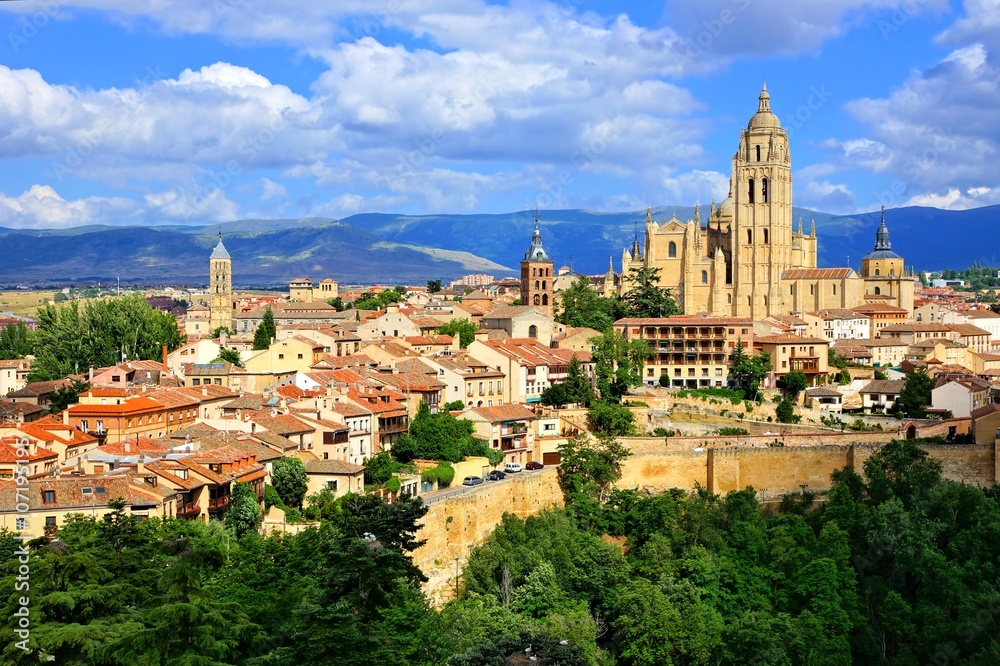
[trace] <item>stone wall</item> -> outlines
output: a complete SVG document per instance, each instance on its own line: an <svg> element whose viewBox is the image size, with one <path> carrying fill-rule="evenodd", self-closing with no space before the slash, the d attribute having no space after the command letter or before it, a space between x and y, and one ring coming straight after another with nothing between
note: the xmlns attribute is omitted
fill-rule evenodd
<svg viewBox="0 0 1000 666"><path fill-rule="evenodd" d="M454 594L456 556L459 570L463 567L472 547L481 544L501 521L504 512L524 518L546 509L563 506L563 499L555 467L548 467L537 473L508 475L505 481L488 483L467 492L430 505L417 537L427 541L412 554L415 563L429 579L425 586L425 591L434 603L442 603Z"/></svg>

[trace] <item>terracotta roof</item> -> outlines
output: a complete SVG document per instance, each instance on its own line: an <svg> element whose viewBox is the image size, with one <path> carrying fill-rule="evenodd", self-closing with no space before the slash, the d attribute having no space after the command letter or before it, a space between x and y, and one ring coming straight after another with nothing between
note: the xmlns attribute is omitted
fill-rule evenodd
<svg viewBox="0 0 1000 666"><path fill-rule="evenodd" d="M107 443L97 448L97 452L107 455L114 456L128 456L141 454L156 454L157 456L167 453L167 448L159 444L153 439L145 437L127 439L128 450L126 451L126 442Z"/></svg>
<svg viewBox="0 0 1000 666"><path fill-rule="evenodd" d="M106 506L108 501L121 496L132 506L159 506L163 500L176 494L174 490L158 486L154 487L144 483L133 474L116 474L114 475L90 475L84 476L70 475L41 477L30 481L26 490L22 488L21 493L26 492L28 505L42 509L51 508L55 509L88 508L92 506ZM13 506L17 502L14 497L16 485L12 482L0 483L0 506ZM55 490L55 503L42 503L42 494L43 490ZM95 492L84 494L83 488L88 488ZM104 492L96 492L101 487Z"/></svg>
<svg viewBox="0 0 1000 666"><path fill-rule="evenodd" d="M8 395L7 398L22 398L37 397L53 393L60 388L70 385L70 381L66 379L58 380L34 382L28 384L23 388Z"/></svg>
<svg viewBox="0 0 1000 666"><path fill-rule="evenodd" d="M805 394L809 396L832 397L843 397L839 391L825 387L814 387L805 389Z"/></svg>
<svg viewBox="0 0 1000 666"><path fill-rule="evenodd" d="M963 324L949 324L948 327L953 331L957 332L961 337L980 336L991 336L990 332L969 323Z"/></svg>
<svg viewBox="0 0 1000 666"><path fill-rule="evenodd" d="M907 310L881 302L870 302L865 304L856 306L851 309L860 313L867 314L899 314L904 315L909 314Z"/></svg>
<svg viewBox="0 0 1000 666"><path fill-rule="evenodd" d="M905 380L874 380L861 389L860 393L867 394L899 394L905 385Z"/></svg>
<svg viewBox="0 0 1000 666"><path fill-rule="evenodd" d="M205 423L195 423L178 429L169 434L170 439L185 439L189 437L196 439L213 435L221 431Z"/></svg>
<svg viewBox="0 0 1000 666"><path fill-rule="evenodd" d="M789 269L784 271L781 277L783 280L806 279L839 279L851 277L854 273L853 269L849 268L816 268L814 269Z"/></svg>
<svg viewBox="0 0 1000 666"><path fill-rule="evenodd" d="M360 417L372 415L372 411L349 402L335 402L330 407L331 410L346 417Z"/></svg>
<svg viewBox="0 0 1000 666"><path fill-rule="evenodd" d="M969 414L973 420L975 420L996 412L1000 412L1000 403L989 403L973 411Z"/></svg>
<svg viewBox="0 0 1000 666"><path fill-rule="evenodd" d="M929 323L900 323L885 326L879 330L883 333L890 332L909 332L913 333L920 332L947 332L951 330L948 325Z"/></svg>
<svg viewBox="0 0 1000 666"><path fill-rule="evenodd" d="M765 344L819 344L828 345L830 341L811 337L799 336L789 333L769 336L759 336L754 338L754 345Z"/></svg>
<svg viewBox="0 0 1000 666"><path fill-rule="evenodd" d="M267 430L257 430L252 433L252 437L269 446L283 452L298 449L298 444L283 436Z"/></svg>
<svg viewBox="0 0 1000 666"><path fill-rule="evenodd" d="M432 375L420 373L381 373L374 377L376 380L403 391L414 391L421 392L436 391L446 387L446 384L436 380Z"/></svg>
<svg viewBox="0 0 1000 666"><path fill-rule="evenodd" d="M538 418L534 412L520 404L515 403L506 405L491 407L478 407L469 409L473 412L492 422L522 420L528 419L532 420Z"/></svg>
<svg viewBox="0 0 1000 666"><path fill-rule="evenodd" d="M312 474L355 475L364 472L364 466L351 463L346 461L334 460L310 460L305 462L306 472Z"/></svg>
<svg viewBox="0 0 1000 666"><path fill-rule="evenodd" d="M42 460L53 459L58 460L58 454L41 446L35 446L36 452L27 456L18 456L18 437L4 437L0 439L0 463L7 464L13 464L19 462L33 462Z"/></svg>
<svg viewBox="0 0 1000 666"><path fill-rule="evenodd" d="M814 312L809 312L808 314L819 317L825 320L862 319L869 319L867 315L851 309L824 309Z"/></svg>
<svg viewBox="0 0 1000 666"><path fill-rule="evenodd" d="M264 413L258 412L251 415L251 422L269 431L280 435L297 434L301 433L312 432L314 429L293 416L280 413L272 416L269 412Z"/></svg>
<svg viewBox="0 0 1000 666"><path fill-rule="evenodd" d="M732 325L749 326L754 322L749 318L697 316L691 315L677 315L668 317L656 318L623 318L613 323L617 325L641 325L664 326L683 326L687 325L708 326L725 326Z"/></svg>
<svg viewBox="0 0 1000 666"><path fill-rule="evenodd" d="M158 401L143 396L139 396L125 401L121 404L107 405L97 405L79 404L71 405L67 409L72 417L83 416L94 414L121 415L139 414L164 410L166 406Z"/></svg>
<svg viewBox="0 0 1000 666"><path fill-rule="evenodd" d="M590 352L553 348L543 345L534 339L518 338L512 338L505 340L489 340L483 344L503 355L516 360L522 365L530 367L557 365L567 365L575 354L581 363L589 363L592 358Z"/></svg>

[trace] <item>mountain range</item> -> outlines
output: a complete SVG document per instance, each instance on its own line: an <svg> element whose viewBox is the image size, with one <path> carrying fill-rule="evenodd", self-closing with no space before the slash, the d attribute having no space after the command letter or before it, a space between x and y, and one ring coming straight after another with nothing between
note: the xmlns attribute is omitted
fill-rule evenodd
<svg viewBox="0 0 1000 666"><path fill-rule="evenodd" d="M529 244L534 222L530 210L506 214L409 215L365 213L338 220L318 218L275 220L242 220L203 226L166 225L145 227L85 226L63 229L0 229L0 284L25 285L105 282L205 284L208 258L220 230L234 263L234 283L238 286L278 286L296 277L333 278L346 283L412 283L482 271L498 276L516 275L518 264ZM961 211L909 206L885 211L893 248L918 270L962 269L977 262L990 266L1000 266L1000 209L1000 205ZM583 210L550 210L541 212L539 223L545 246L558 267L566 265L583 274L605 273L611 259L619 271L622 249L630 245L637 234L641 244L645 211L607 213ZM795 207L794 219L802 218L806 232L814 219L819 241L819 266L859 266L861 256L873 248L879 212L844 217ZM666 206L652 209L654 220L689 219L695 214L692 207Z"/></svg>

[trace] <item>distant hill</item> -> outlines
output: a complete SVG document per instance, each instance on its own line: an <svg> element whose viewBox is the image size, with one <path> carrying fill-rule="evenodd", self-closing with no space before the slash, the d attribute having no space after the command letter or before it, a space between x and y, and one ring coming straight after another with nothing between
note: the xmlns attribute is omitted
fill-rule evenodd
<svg viewBox="0 0 1000 666"><path fill-rule="evenodd" d="M512 276L528 245L534 223L531 211L494 215L432 215L358 214L340 221L324 218L289 220L242 220L203 226L114 227L95 226L50 230L21 230L0 228L0 284L41 284L121 280L125 282L204 284L207 280L207 259L221 229L234 262L234 283L242 286L283 284L296 276L329 277L348 282L420 282L427 279L453 278L473 271ZM1000 205L962 211L912 207L885 211L894 249L919 270L962 269L976 262L1000 267ZM544 244L558 266L571 264L577 272L594 274L606 272L610 256L619 271L622 249L630 245L637 230L641 242L646 212L606 213L582 210L550 210L539 213ZM872 249L880 213L841 217L796 207L794 218L803 218L805 230L816 220L821 266L859 265L861 256ZM683 221L693 216L692 207L668 206L653 209L654 220L661 221L675 215ZM708 216L708 207L702 207L703 220Z"/></svg>

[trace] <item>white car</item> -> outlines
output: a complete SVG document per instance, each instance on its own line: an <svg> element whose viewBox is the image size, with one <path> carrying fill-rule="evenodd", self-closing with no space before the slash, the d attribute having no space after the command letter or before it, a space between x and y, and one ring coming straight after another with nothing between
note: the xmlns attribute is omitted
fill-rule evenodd
<svg viewBox="0 0 1000 666"><path fill-rule="evenodd" d="M519 463L509 462L504 465L504 471L507 473L515 473L520 472L524 469L522 467Z"/></svg>

